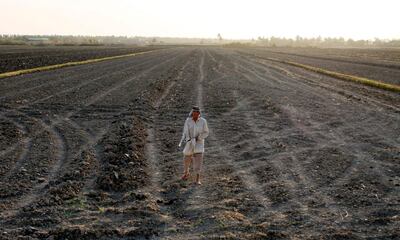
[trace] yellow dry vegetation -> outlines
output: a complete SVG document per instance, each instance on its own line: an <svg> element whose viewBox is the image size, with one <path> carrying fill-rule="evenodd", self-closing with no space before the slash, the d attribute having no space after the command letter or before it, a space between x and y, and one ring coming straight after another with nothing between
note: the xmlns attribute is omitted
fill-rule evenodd
<svg viewBox="0 0 400 240"><path fill-rule="evenodd" d="M0 78L3 78L15 76L23 74L31 73L36 72L49 70L56 69L64 67L73 66L91 63L115 59L126 57L134 56L152 52L157 50L152 50L148 51L133 53L121 55L106 57L101 58L91 59L80 61L68 62L60 64L51 65L28 69L20 70L9 72L2 73L0 74Z"/></svg>
<svg viewBox="0 0 400 240"><path fill-rule="evenodd" d="M242 214L236 211L230 211L226 210L222 212L217 214L217 219L219 219L225 222L236 221L244 222L248 222L248 219Z"/></svg>
<svg viewBox="0 0 400 240"><path fill-rule="evenodd" d="M331 71L325 69L319 68L313 66L302 64L295 62L282 60L274 58L262 57L255 55L256 57L268 60L287 64L305 69L311 71L322 74L339 79L349 81L356 82L361 84L370 86L381 89L400 93L400 85L385 83L381 81L366 78L337 72Z"/></svg>
<svg viewBox="0 0 400 240"><path fill-rule="evenodd" d="M336 72L323 69L307 65L301 64L295 62L285 61L285 63L308 70L322 74L340 79L355 82L374 87L378 88L395 92L400 92L400 85L391 84L382 82L383 81L374 80L362 77L351 75Z"/></svg>

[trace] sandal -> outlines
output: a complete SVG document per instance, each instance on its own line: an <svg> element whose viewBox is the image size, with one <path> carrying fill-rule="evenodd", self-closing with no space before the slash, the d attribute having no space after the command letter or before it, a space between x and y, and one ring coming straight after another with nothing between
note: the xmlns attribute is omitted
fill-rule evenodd
<svg viewBox="0 0 400 240"><path fill-rule="evenodd" d="M183 180L188 180L188 179L190 175L191 174L185 174L180 178Z"/></svg>

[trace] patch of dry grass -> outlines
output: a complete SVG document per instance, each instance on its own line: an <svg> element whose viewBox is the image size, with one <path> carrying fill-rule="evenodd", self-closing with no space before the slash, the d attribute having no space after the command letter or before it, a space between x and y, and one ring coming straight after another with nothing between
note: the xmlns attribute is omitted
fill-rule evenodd
<svg viewBox="0 0 400 240"><path fill-rule="evenodd" d="M396 92L400 92L400 86L398 85L386 83L382 82L383 81L374 80L362 77L340 73L319 68L294 62L288 61L284 61L285 63L308 70L318 73L326 75L332 77L344 80L351 81L378 88L390 91Z"/></svg>
<svg viewBox="0 0 400 240"><path fill-rule="evenodd" d="M73 66L91 63L115 59L126 57L134 56L152 52L157 50L151 50L149 51L140 52L136 53L133 53L121 55L106 57L101 58L91 59L81 61L67 62L65 63L46 66L39 67L28 69L19 70L15 71L2 73L0 74L0 78L3 78L15 76L24 74L37 72L44 71L61 68L64 67Z"/></svg>
<svg viewBox="0 0 400 240"><path fill-rule="evenodd" d="M255 55L256 57L276 62L287 64L305 69L311 71L332 77L343 80L350 81L377 88L381 89L400 93L400 85L385 83L381 81L366 78L337 72L331 71L324 69L308 65L302 64L295 62L282 60L274 58L264 57L262 57Z"/></svg>

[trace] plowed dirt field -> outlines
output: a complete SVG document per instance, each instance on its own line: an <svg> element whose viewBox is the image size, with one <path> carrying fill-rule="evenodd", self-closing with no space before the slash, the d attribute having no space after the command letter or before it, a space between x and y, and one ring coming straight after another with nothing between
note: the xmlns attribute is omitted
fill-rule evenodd
<svg viewBox="0 0 400 240"><path fill-rule="evenodd" d="M332 78L295 67L253 56L254 51L212 47L179 47L159 50L136 56L0 79L0 239L400 239L400 94ZM195 103L201 107L210 127L210 134L206 141L202 185L198 186L181 180L183 160L181 151L177 148L187 114Z"/></svg>

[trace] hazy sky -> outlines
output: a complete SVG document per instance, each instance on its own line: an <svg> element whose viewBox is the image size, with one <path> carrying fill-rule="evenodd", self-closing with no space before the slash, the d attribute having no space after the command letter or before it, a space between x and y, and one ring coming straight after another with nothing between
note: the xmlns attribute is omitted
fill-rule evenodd
<svg viewBox="0 0 400 240"><path fill-rule="evenodd" d="M261 36L295 37L297 35L308 37L318 36L327 37L335 37L342 36L346 38L360 39L385 38L400 38L400 1L395 0L244 0L146 0L5 0L0 0L0 34L52 34L75 35L111 35L144 36L197 37L215 38L219 32L225 38L235 39L254 38Z"/></svg>

